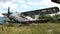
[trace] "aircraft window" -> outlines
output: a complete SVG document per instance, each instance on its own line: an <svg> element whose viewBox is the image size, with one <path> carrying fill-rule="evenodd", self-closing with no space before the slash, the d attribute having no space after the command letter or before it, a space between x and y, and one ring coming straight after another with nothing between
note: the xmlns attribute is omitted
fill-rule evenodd
<svg viewBox="0 0 60 34"><path fill-rule="evenodd" d="M47 10L50 11L51 11L51 9Z"/></svg>
<svg viewBox="0 0 60 34"><path fill-rule="evenodd" d="M47 13L50 13L51 11L51 9L47 10Z"/></svg>
<svg viewBox="0 0 60 34"><path fill-rule="evenodd" d="M52 13L53 11L53 13L57 11L54 9L53 9Z"/></svg>
<svg viewBox="0 0 60 34"><path fill-rule="evenodd" d="M46 10L42 10L42 12L46 12Z"/></svg>
<svg viewBox="0 0 60 34"><path fill-rule="evenodd" d="M52 10L55 11L55 9Z"/></svg>
<svg viewBox="0 0 60 34"><path fill-rule="evenodd" d="M54 13L55 12L52 8L51 11L51 13Z"/></svg>
<svg viewBox="0 0 60 34"><path fill-rule="evenodd" d="M52 10L56 13L57 13L57 10L59 9L56 8Z"/></svg>

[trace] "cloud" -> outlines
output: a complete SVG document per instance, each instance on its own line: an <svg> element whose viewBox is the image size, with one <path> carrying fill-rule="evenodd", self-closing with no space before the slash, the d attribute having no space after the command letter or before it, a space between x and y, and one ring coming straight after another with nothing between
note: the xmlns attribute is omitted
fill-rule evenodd
<svg viewBox="0 0 60 34"><path fill-rule="evenodd" d="M36 2L29 2L26 4L35 5L38 3Z"/></svg>
<svg viewBox="0 0 60 34"><path fill-rule="evenodd" d="M60 8L60 4L54 3L50 1L52 0L43 0L37 4L40 5L44 5L48 7L52 7L56 6Z"/></svg>
<svg viewBox="0 0 60 34"><path fill-rule="evenodd" d="M42 0L37 4L41 7L38 8L43 8L52 7L52 3L50 1L52 0Z"/></svg>
<svg viewBox="0 0 60 34"><path fill-rule="evenodd" d="M0 6L3 8L7 9L9 7L14 10L15 9L16 9L18 5L16 4L15 4L8 2L4 2L6 3L2 3Z"/></svg>
<svg viewBox="0 0 60 34"><path fill-rule="evenodd" d="M28 6L26 4L22 4L20 5L24 8L28 8Z"/></svg>
<svg viewBox="0 0 60 34"><path fill-rule="evenodd" d="M0 2L5 2L10 1L12 0L0 0Z"/></svg>
<svg viewBox="0 0 60 34"><path fill-rule="evenodd" d="M52 0L44 0L40 1L37 5L41 6L38 8L40 9L45 8L54 7L58 7L60 10L60 4L59 4L52 2L50 1ZM60 14L60 12L57 13ZM51 15L52 15L52 14L51 13Z"/></svg>
<svg viewBox="0 0 60 34"><path fill-rule="evenodd" d="M20 3L26 3L26 1L22 0L17 0L19 4Z"/></svg>
<svg viewBox="0 0 60 34"><path fill-rule="evenodd" d="M3 16L0 12L0 17L4 17Z"/></svg>
<svg viewBox="0 0 60 34"><path fill-rule="evenodd" d="M4 12L0 10L0 17L4 17L3 16L2 12L3 14Z"/></svg>
<svg viewBox="0 0 60 34"><path fill-rule="evenodd" d="M28 10L32 9L32 10L36 9L40 9L45 8L57 6L60 8L59 4L57 4L50 1L52 0L35 0L37 1L33 0L6 0L7 1L3 3L0 3L0 7L7 9L9 5L12 11L13 10L17 9L17 8L21 11L21 8L23 10L27 10L28 8ZM5 0L1 0L1 1L5 1ZM15 10L17 11L19 10ZM20 9L19 9L19 8L20 8Z"/></svg>

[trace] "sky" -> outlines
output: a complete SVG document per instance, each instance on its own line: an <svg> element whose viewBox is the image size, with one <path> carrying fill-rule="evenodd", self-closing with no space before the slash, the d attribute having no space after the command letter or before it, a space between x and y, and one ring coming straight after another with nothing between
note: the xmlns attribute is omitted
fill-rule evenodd
<svg viewBox="0 0 60 34"><path fill-rule="evenodd" d="M10 11L13 12L24 12L34 10L46 8L51 7L55 7L56 6L60 8L59 4L60 6L60 4L54 3L55 2L51 2L51 0L0 0L0 17L2 12L3 13L7 12L8 7L10 7Z"/></svg>

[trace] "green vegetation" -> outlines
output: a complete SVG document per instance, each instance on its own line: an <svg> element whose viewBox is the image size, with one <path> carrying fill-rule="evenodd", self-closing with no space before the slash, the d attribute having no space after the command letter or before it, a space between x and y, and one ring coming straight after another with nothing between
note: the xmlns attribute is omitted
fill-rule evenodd
<svg viewBox="0 0 60 34"><path fill-rule="evenodd" d="M15 24L9 23L8 25L6 24L2 26L1 24L0 27L0 34L60 34L60 14L52 16L48 15L40 15L39 19L47 19L49 21L46 23L33 23L29 25L20 24L14 23ZM34 16L30 16L33 18L34 18ZM11 17L10 19L12 19Z"/></svg>
<svg viewBox="0 0 60 34"><path fill-rule="evenodd" d="M0 25L0 34L60 34L60 23L35 23L37 24L34 23L32 24L28 25L30 26L22 25L16 26L16 24L15 24L12 26L8 26L6 25L2 27Z"/></svg>
<svg viewBox="0 0 60 34"><path fill-rule="evenodd" d="M57 23L58 22L59 24L60 20L60 14L56 14L52 16L51 17L48 13L47 15L40 15L39 19L47 19L49 21L47 22L52 22Z"/></svg>
<svg viewBox="0 0 60 34"><path fill-rule="evenodd" d="M58 23L56 22L60 23L60 14L56 14L52 16L51 16L48 14L40 14L39 17L39 19L47 19L49 21L47 22L51 22ZM33 18L35 18L35 16L30 16Z"/></svg>

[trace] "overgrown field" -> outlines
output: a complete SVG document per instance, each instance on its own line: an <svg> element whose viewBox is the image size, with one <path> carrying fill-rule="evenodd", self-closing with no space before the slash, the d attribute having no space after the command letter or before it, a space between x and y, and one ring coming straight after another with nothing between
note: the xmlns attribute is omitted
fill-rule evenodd
<svg viewBox="0 0 60 34"><path fill-rule="evenodd" d="M40 23L34 24L35 23L32 24L28 26L29 25L25 25L15 26L17 25L11 26L5 26L1 27L0 25L0 34L60 34L60 23Z"/></svg>

